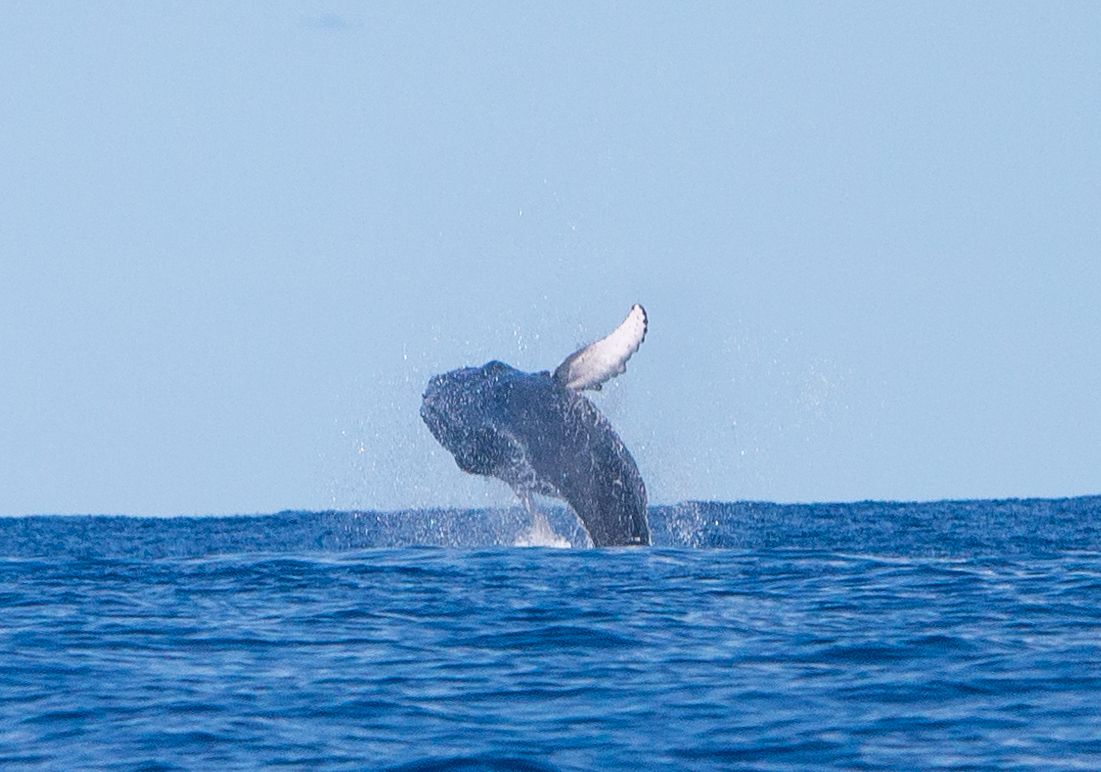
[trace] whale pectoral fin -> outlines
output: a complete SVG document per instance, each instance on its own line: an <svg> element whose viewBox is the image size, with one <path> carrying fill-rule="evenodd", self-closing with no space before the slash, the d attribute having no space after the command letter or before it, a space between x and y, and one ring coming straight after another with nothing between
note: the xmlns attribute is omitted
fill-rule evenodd
<svg viewBox="0 0 1101 772"><path fill-rule="evenodd" d="M646 313L641 305L636 304L632 307L624 321L609 335L573 353L562 362L554 372L554 380L565 387L579 391L585 389L600 390L602 384L625 371L627 362L640 346L646 335L648 323Z"/></svg>

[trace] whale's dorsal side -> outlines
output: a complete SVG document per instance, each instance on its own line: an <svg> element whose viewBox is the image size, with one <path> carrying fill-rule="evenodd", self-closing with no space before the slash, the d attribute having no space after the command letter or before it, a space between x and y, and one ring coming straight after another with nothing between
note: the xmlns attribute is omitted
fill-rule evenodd
<svg viewBox="0 0 1101 772"><path fill-rule="evenodd" d="M609 335L580 349L569 356L556 368L553 377L558 384L577 391L588 389L600 390L603 383L625 372L627 361L639 348L647 333L647 317L644 308L636 303L630 310L624 321Z"/></svg>

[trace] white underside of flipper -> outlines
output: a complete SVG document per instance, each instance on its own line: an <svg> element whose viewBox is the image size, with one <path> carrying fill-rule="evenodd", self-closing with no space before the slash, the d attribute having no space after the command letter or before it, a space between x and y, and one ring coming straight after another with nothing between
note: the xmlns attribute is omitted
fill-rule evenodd
<svg viewBox="0 0 1101 772"><path fill-rule="evenodd" d="M647 332L647 316L642 306L637 304L632 307L625 320L609 335L580 349L565 359L554 372L554 379L562 385L578 391L587 389L600 390L603 383L625 372L627 362L640 346Z"/></svg>

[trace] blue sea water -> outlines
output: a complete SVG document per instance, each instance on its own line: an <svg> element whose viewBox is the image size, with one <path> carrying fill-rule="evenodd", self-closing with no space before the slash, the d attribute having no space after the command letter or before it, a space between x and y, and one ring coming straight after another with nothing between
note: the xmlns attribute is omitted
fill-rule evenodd
<svg viewBox="0 0 1101 772"><path fill-rule="evenodd" d="M0 517L0 765L15 768L339 768L464 769L1101 768L1101 497L1055 500L800 505L695 502L651 509L655 548L626 550L512 548L525 519L520 510L292 513L219 518ZM577 543L582 538L566 512L555 510L553 524Z"/></svg>

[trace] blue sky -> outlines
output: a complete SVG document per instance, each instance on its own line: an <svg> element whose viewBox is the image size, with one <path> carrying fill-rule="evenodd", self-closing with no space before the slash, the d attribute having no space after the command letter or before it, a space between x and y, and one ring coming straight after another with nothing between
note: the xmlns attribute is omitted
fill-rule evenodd
<svg viewBox="0 0 1101 772"><path fill-rule="evenodd" d="M694 498L800 500L1068 495L1101 491L1101 45L1101 6L1091 3L434 4L31 3L5 4L0 39L0 513L228 513L303 508L502 504L511 496L501 483L464 476L418 421L419 392L432 373L498 358L531 370L552 368L578 345L611 329L637 300L650 311L650 335L625 376L595 398L632 449L656 503Z"/></svg>

